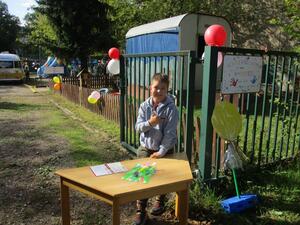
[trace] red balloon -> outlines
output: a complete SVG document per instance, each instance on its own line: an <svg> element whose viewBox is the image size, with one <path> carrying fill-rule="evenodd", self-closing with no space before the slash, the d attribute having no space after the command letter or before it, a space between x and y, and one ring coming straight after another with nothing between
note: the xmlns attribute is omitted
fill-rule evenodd
<svg viewBox="0 0 300 225"><path fill-rule="evenodd" d="M226 40L226 36L227 36L226 32L223 26L217 24L209 26L205 32L204 37L206 44L210 46L223 46Z"/></svg>
<svg viewBox="0 0 300 225"><path fill-rule="evenodd" d="M112 48L108 51L109 58L110 57L112 59L119 59L120 53L118 49L114 47Z"/></svg>

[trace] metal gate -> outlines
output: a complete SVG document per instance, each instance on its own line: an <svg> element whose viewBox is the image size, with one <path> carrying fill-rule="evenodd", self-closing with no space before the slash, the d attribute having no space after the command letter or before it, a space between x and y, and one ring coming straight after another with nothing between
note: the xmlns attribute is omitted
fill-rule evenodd
<svg viewBox="0 0 300 225"><path fill-rule="evenodd" d="M124 147L135 153L139 145L139 135L135 129L135 125L137 117L138 109L141 103L150 96L150 86L152 74L161 72L169 76L169 94L173 95L179 111L179 125L177 130L178 136L176 151L178 152L185 151L190 161L191 160L192 154L192 147L193 129L188 129L193 127L193 114L194 98L193 100L195 77L195 61L194 53L189 51L182 51L178 52L173 52L154 54L148 54L124 55L121 59L121 102L120 100L121 108L121 142Z"/></svg>

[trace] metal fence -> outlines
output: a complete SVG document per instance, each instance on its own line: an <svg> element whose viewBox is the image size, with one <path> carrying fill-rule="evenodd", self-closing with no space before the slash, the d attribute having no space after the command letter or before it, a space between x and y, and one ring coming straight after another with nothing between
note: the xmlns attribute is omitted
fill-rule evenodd
<svg viewBox="0 0 300 225"><path fill-rule="evenodd" d="M183 51L179 52L174 52L155 54L126 55L121 60L121 117L122 117L120 126L121 130L121 144L131 151L135 152L139 145L139 135L135 129L135 125L138 109L141 103L150 96L150 88L151 78L154 73L162 72L168 75L169 79L169 94L173 95L174 99L179 111L179 121L180 121L177 132L178 138L176 151L185 151L190 161L192 157L193 123L193 114L194 100L193 96L194 92L195 70L195 61L194 53L189 51Z"/></svg>
<svg viewBox="0 0 300 225"><path fill-rule="evenodd" d="M218 51L222 52L227 55L237 55L260 56L263 58L263 64L261 90L257 93L221 95L219 100L234 102L243 117L243 131L239 138L239 145L243 151L248 156L250 163L259 167L263 165L294 157L299 151L300 147L299 124L299 119L300 75L298 71L300 58L299 54L293 53L272 51L266 52L258 50L218 47L206 47L203 78L203 87L201 121L201 130L199 162L199 168L201 173L201 177L205 180L212 179L218 179L222 174L223 157L227 145L214 132L211 123L211 118L216 100L216 93L219 93L220 88L217 84L216 80Z"/></svg>
<svg viewBox="0 0 300 225"><path fill-rule="evenodd" d="M87 100L88 95L95 89L109 85L107 78L96 78L88 82L90 87L79 87L80 83L78 79L63 79L62 94L72 101L88 108L92 111L102 115L109 119L120 123L120 138L122 145L132 152L136 152L139 145L139 135L135 129L135 124L139 107L142 102L150 96L150 86L152 74L160 72L167 74L169 78L169 94L174 96L179 112L179 122L177 130L178 137L176 149L177 152L185 151L193 169L199 169L202 180L218 179L223 176L223 160L227 145L214 131L211 122L212 113L216 102L221 101L228 101L236 105L243 119L243 130L238 139L239 146L248 157L251 164L258 167L293 157L300 151L300 120L299 116L300 82L299 66L300 56L295 53L271 51L267 52L259 50L218 47L206 47L204 63L195 56L195 52L190 51L170 52L154 54L125 55L120 57L120 80L113 78L112 82L120 87L121 96L106 95L97 105L88 105ZM223 66L217 67L218 51L226 55L255 56L262 56L263 64L261 90L256 93L233 94L227 95L221 94L220 90L223 74Z"/></svg>
<svg viewBox="0 0 300 225"><path fill-rule="evenodd" d="M178 142L176 150L186 152L189 159L193 164L195 169L199 167L201 178L205 180L218 179L223 175L223 160L226 147L226 143L214 131L211 124L211 117L216 101L229 101L234 103L243 117L243 130L239 138L239 146L250 159L250 163L259 167L263 165L287 158L294 157L300 147L299 124L299 74L298 69L299 55L294 53L256 50L219 47L206 47L203 71L195 73L198 65L202 63L195 56L194 52L186 51L151 54L125 55L121 60L121 79L120 114L121 144L134 153L139 145L139 135L134 128L140 103L150 96L150 80L153 73L162 72L169 76L169 93L173 95L179 111ZM217 68L218 51L228 55L238 55L259 56L263 57L263 66L261 91L257 93L222 95L219 90L222 79L223 67ZM202 82L202 87L199 91L195 87L196 82ZM200 127L199 117L201 117L201 132Z"/></svg>

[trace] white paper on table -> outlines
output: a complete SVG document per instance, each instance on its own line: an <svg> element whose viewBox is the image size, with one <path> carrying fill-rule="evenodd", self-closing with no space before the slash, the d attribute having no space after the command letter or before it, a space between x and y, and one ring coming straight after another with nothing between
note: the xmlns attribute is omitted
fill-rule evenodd
<svg viewBox="0 0 300 225"><path fill-rule="evenodd" d="M103 165L92 166L90 167L93 172L96 176L100 176L105 175L112 174L112 173L107 167L104 163Z"/></svg>
<svg viewBox="0 0 300 225"><path fill-rule="evenodd" d="M122 162L114 162L116 163L112 163L106 164L110 169L113 173L118 173L127 171L127 168L124 167L121 163Z"/></svg>
<svg viewBox="0 0 300 225"><path fill-rule="evenodd" d="M100 176L112 174L117 173L123 172L127 171L127 168L122 165L121 162L114 162L116 163L101 164L103 165L92 166L90 167L92 171L95 175L96 176Z"/></svg>

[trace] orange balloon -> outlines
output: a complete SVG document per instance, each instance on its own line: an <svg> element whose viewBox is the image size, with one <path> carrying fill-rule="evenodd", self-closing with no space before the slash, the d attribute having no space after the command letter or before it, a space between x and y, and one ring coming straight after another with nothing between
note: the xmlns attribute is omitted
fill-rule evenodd
<svg viewBox="0 0 300 225"><path fill-rule="evenodd" d="M59 83L55 83L54 86L54 90L58 90L57 91L61 89L61 84Z"/></svg>

